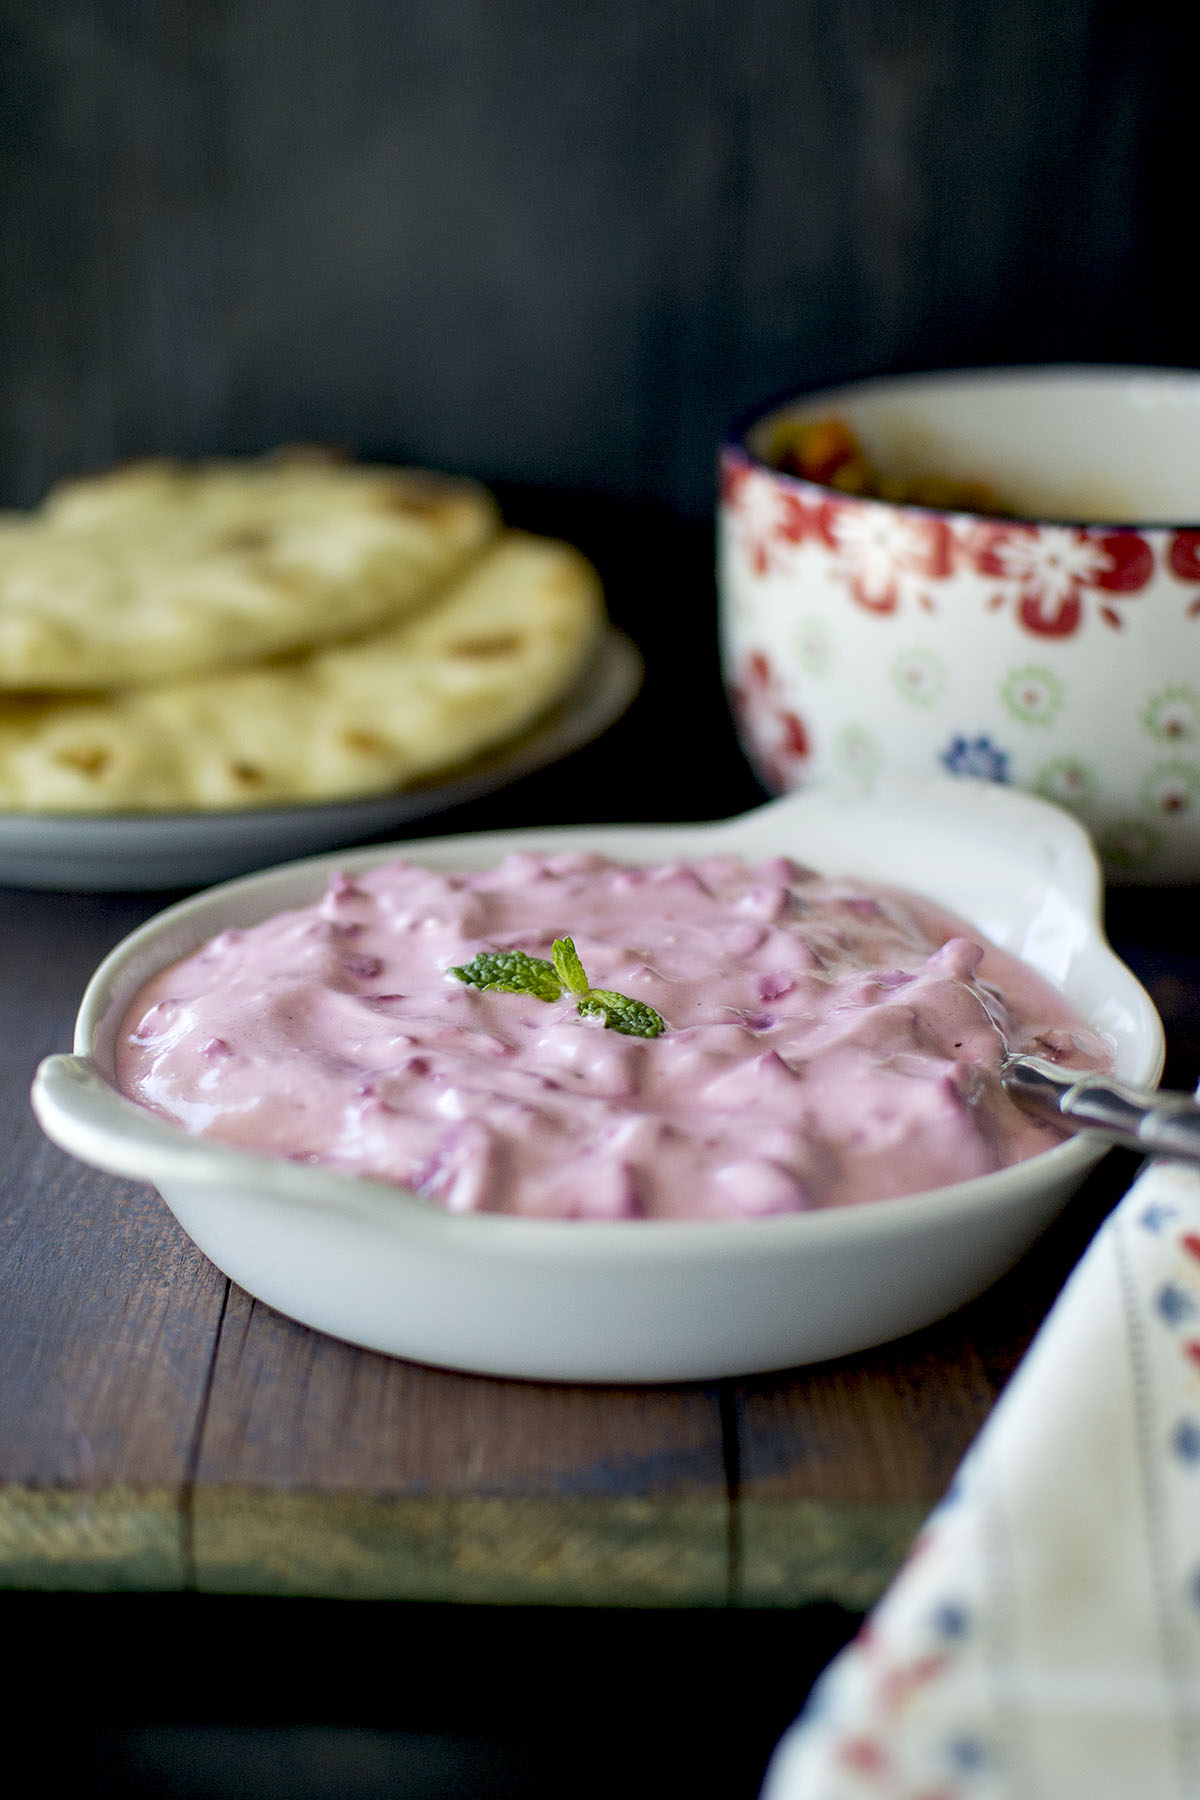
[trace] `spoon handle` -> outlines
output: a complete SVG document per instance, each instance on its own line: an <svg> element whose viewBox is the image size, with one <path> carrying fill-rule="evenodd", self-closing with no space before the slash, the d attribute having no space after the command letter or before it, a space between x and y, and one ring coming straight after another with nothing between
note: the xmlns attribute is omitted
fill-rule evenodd
<svg viewBox="0 0 1200 1800"><path fill-rule="evenodd" d="M1003 1075L1005 1090L1022 1109L1073 1128L1095 1130L1113 1141L1144 1152L1200 1162L1200 1104L1190 1095L1132 1088L1113 1080L1112 1076L1066 1069L1036 1057L1015 1055L1008 1060Z"/></svg>

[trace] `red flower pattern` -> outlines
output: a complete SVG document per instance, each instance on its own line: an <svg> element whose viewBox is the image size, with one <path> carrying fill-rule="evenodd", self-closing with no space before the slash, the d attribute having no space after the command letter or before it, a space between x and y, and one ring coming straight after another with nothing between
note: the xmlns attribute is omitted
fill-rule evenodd
<svg viewBox="0 0 1200 1800"><path fill-rule="evenodd" d="M721 457L720 480L721 495L734 520L734 527L752 571L760 578L776 565L780 554L810 540L832 549L831 522L836 506L808 484L783 481L759 471L742 455L728 450Z"/></svg>
<svg viewBox="0 0 1200 1800"><path fill-rule="evenodd" d="M894 613L908 597L928 612L935 609L930 585L946 580L955 570L957 544L949 520L938 515L893 508L873 502L847 502L840 505L827 525L837 550L839 569L854 600L867 610L882 614Z"/></svg>
<svg viewBox="0 0 1200 1800"><path fill-rule="evenodd" d="M799 785L803 767L811 755L810 737L799 715L779 700L780 685L766 654L759 650L749 653L733 685L731 697L738 726L749 753L770 791L783 794Z"/></svg>
<svg viewBox="0 0 1200 1800"><path fill-rule="evenodd" d="M994 608L1006 604L1008 586L1016 587L1016 614L1022 627L1041 637L1067 637L1077 632L1083 620L1085 594L1130 596L1144 588L1153 574L1154 554L1146 539L1134 531L1100 532L1059 526L989 525L978 526L969 538L969 551L978 573L1006 583L988 602ZM1116 607L1106 600L1097 599L1097 614L1109 628L1120 629L1124 621Z"/></svg>
<svg viewBox="0 0 1200 1800"><path fill-rule="evenodd" d="M839 1745L837 1753L840 1761L847 1767L871 1776L880 1776L888 1766L887 1754L877 1740L864 1736L846 1739Z"/></svg>
<svg viewBox="0 0 1200 1800"><path fill-rule="evenodd" d="M780 491L778 536L792 545L808 541L820 542L829 550L835 546L834 528L839 509L836 503L825 499L808 500L800 492Z"/></svg>
<svg viewBox="0 0 1200 1800"><path fill-rule="evenodd" d="M1171 573L1181 580L1200 582L1200 531L1187 530L1178 532L1173 536L1167 550L1166 563ZM1187 609L1189 617L1200 617L1200 592L1190 602Z"/></svg>
<svg viewBox="0 0 1200 1800"><path fill-rule="evenodd" d="M1067 638L1080 631L1090 611L1109 630L1123 629L1121 604L1146 589L1155 572L1156 550L1145 534L1128 528L1107 529L975 520L834 494L816 484L763 469L741 451L729 449L721 457L721 493L750 573L759 577L783 566L797 546L810 545L827 553L829 569L859 607L882 617L896 614L907 604L935 612L938 587L966 568L992 585L987 608L1011 607L1021 628L1040 638ZM1179 580L1200 583L1200 530L1175 531L1162 555L1165 567ZM1200 616L1200 591L1187 607L1190 616Z"/></svg>

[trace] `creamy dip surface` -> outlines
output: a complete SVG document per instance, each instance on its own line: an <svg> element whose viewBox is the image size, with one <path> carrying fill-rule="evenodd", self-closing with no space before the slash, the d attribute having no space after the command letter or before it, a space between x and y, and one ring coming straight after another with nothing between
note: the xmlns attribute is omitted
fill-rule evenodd
<svg viewBox="0 0 1200 1800"><path fill-rule="evenodd" d="M998 1080L1006 1043L1078 1066L1109 1067L1111 1050L1043 979L926 901L893 891L821 877L782 857L751 866L732 856L626 867L592 854L517 854L485 873L440 874L400 861L352 878L336 874L319 904L223 934L153 978L134 999L118 1036L117 1077L123 1092L186 1128L246 1148L401 1184L444 1208L591 1220L743 1218L843 1205L919 1191L988 1172L1051 1147L1057 1136L1013 1107ZM562 937L572 937L591 984L649 1004L667 1027L654 1039L624 1035L563 999L477 989L449 973L483 951L519 950L541 958Z"/></svg>

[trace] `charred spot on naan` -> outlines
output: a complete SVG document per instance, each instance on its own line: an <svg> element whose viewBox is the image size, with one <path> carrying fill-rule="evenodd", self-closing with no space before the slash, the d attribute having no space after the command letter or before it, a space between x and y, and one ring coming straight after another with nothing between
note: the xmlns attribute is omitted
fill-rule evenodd
<svg viewBox="0 0 1200 1800"><path fill-rule="evenodd" d="M339 733L337 740L339 746L353 753L368 756L388 755L390 748L388 741L378 733L354 728Z"/></svg>
<svg viewBox="0 0 1200 1800"><path fill-rule="evenodd" d="M82 743L64 746L55 752L56 760L65 767L77 770L81 775L95 779L103 775L113 763L113 753L110 747L97 744Z"/></svg>
<svg viewBox="0 0 1200 1800"><path fill-rule="evenodd" d="M0 696L0 807L28 811L127 812L235 809L358 798L427 784L516 742L571 691L604 626L603 599L594 569L569 546L514 531L504 532L431 602L407 618L342 643L293 652L198 677L108 693Z"/></svg>
<svg viewBox="0 0 1200 1800"><path fill-rule="evenodd" d="M423 607L464 570L500 531L499 510L488 490L459 477L373 465L352 465L295 453L273 458L185 463L155 459L60 483L32 513L6 515L0 522L0 689L70 692L151 686L340 641L383 627Z"/></svg>
<svg viewBox="0 0 1200 1800"><path fill-rule="evenodd" d="M413 479L381 485L373 500L380 511L420 518L436 518L443 515L457 504L456 498L443 487Z"/></svg>
<svg viewBox="0 0 1200 1800"><path fill-rule="evenodd" d="M522 635L510 632L462 639L448 646L448 651L451 656L471 661L488 661L501 660L518 655L526 642Z"/></svg>
<svg viewBox="0 0 1200 1800"><path fill-rule="evenodd" d="M258 765L236 759L229 764L229 772L235 782L248 789L259 788L264 784L267 778L266 772Z"/></svg>
<svg viewBox="0 0 1200 1800"><path fill-rule="evenodd" d="M214 549L237 554L269 550L273 540L272 530L263 523L237 526L214 540Z"/></svg>

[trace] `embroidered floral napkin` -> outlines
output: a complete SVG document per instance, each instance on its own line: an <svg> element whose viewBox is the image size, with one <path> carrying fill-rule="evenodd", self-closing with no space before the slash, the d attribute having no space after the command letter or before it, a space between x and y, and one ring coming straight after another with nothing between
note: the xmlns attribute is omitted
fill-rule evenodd
<svg viewBox="0 0 1200 1800"><path fill-rule="evenodd" d="M1177 1163L1150 1163L1096 1236L889 1591L854 1640L826 1672L772 1759L761 1800L1200 1800L1200 1173Z"/></svg>

